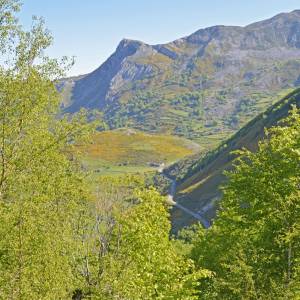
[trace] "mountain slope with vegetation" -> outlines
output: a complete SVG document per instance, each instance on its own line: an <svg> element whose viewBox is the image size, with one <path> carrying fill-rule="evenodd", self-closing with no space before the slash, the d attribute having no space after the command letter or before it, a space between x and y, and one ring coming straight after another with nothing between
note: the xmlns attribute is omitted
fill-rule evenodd
<svg viewBox="0 0 300 300"><path fill-rule="evenodd" d="M75 112L83 107L89 109L100 109L104 114L104 118L111 128L130 127L151 132L161 132L180 135L197 140L204 150L214 147L219 142L240 128L247 122L271 105L276 97L287 93L300 84L300 9L289 13L280 14L270 19L243 27L235 26L215 26L199 30L190 35L166 44L150 45L142 42L125 39L121 41L116 50L99 68L87 75L63 80L60 87L65 86L63 108L67 112Z"/></svg>
<svg viewBox="0 0 300 300"><path fill-rule="evenodd" d="M300 107L300 89L297 89L272 106L265 112L255 118L230 138L222 143L219 147L207 153L201 158L197 155L179 162L167 168L164 172L168 177L176 179L178 184L175 200L193 211L202 213L208 218L214 218L218 201L221 196L220 186L224 184L226 178L224 174L224 170L230 170L235 156L232 152L239 149L246 148L252 151L256 150L259 141L265 137L265 129L274 126L286 116L293 105ZM189 217L174 207L172 214L174 226L175 230L184 226L196 222Z"/></svg>

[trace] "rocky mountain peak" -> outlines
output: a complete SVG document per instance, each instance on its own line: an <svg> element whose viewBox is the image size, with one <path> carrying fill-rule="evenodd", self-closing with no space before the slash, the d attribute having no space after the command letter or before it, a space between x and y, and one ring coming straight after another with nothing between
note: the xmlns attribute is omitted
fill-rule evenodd
<svg viewBox="0 0 300 300"><path fill-rule="evenodd" d="M146 44L140 41L136 40L134 40L125 38L123 39L122 39L117 47L116 51L122 51L124 49L129 49L137 51L136 50L141 46Z"/></svg>

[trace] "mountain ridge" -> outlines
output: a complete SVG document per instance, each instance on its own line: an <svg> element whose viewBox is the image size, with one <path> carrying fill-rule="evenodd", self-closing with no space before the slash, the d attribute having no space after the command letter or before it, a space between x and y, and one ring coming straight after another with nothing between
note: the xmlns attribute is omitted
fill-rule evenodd
<svg viewBox="0 0 300 300"><path fill-rule="evenodd" d="M130 127L149 132L174 134L196 140L201 144L212 136L216 136L216 140L220 141L240 128L248 121L272 104L273 99L283 90L288 91L300 85L300 9L289 13L279 14L270 19L243 26L230 26L218 25L198 30L188 36L163 44L151 45L137 40L125 39L121 40L114 53L96 70L77 79L66 79L61 83L68 88L64 95L64 112L74 113L82 108L103 110L104 118L110 128ZM207 147L203 145L203 151L216 145L212 141Z"/></svg>

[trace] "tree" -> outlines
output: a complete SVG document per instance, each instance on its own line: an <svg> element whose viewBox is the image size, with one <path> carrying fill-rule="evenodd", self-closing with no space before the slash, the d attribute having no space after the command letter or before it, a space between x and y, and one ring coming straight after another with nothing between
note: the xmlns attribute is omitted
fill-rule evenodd
<svg viewBox="0 0 300 300"><path fill-rule="evenodd" d="M99 287L96 293L100 299L197 299L195 293L198 279L209 275L209 273L203 270L195 271L192 261L185 258L177 253L169 239L170 223L168 219L168 214L164 205L164 200L155 190L137 190L136 195L136 199L137 203L116 219L117 223L114 229L109 251L104 258L104 266L99 283Z"/></svg>
<svg viewBox="0 0 300 300"><path fill-rule="evenodd" d="M18 1L2 0L0 4L0 44L6 45L2 49L3 57L7 57L0 68L0 221L0 299L65 299L70 297L77 284L74 271L76 258L77 238L75 229L80 212L85 209L85 205L90 197L80 170L69 158L68 154L77 138L82 138L92 125L88 124L82 113L72 119L58 117L60 99L55 86L55 79L64 74L60 62L44 57L44 50L51 44L52 40L41 19L34 19L33 26L30 32L25 32L16 22L14 14L19 8Z"/></svg>
<svg viewBox="0 0 300 300"><path fill-rule="evenodd" d="M245 149L239 152L240 156L235 162L234 170L228 173L229 183L224 188L224 195L220 211L213 227L207 231L200 234L193 251L193 256L201 267L210 270L216 275L201 282L201 294L204 299L254 299L298 299L300 295L300 275L299 270L300 248L300 193L299 189L300 179L300 113L294 106L289 117L282 122L282 126L274 127L267 132L267 138L259 144L259 149L255 154Z"/></svg>

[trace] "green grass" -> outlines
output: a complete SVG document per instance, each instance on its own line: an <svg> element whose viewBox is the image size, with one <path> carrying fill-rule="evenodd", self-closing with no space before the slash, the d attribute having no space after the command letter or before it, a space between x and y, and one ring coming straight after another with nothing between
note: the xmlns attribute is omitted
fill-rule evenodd
<svg viewBox="0 0 300 300"><path fill-rule="evenodd" d="M93 172L95 176L102 175L120 175L126 173L134 174L155 171L158 166L151 166L152 163L159 164L163 163L167 165L195 153L199 150L199 146L195 143L182 138L166 135L153 135L131 129L122 129L100 132L96 134L92 137L93 143L78 146L82 154L82 161L85 168Z"/></svg>

